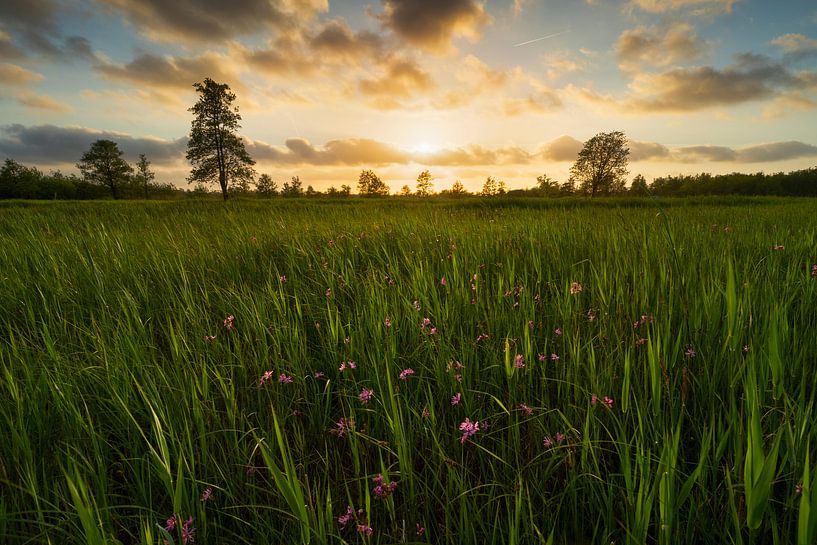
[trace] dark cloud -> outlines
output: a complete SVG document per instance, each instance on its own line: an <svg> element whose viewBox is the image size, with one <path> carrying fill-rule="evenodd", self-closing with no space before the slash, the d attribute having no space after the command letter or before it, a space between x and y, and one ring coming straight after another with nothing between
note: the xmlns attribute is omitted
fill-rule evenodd
<svg viewBox="0 0 817 545"><path fill-rule="evenodd" d="M622 98L600 95L588 89L578 89L579 97L628 113L679 112L697 111L720 106L730 106L747 102L774 98L798 91L808 90L817 87L817 71L792 71L783 63L765 56L746 53L736 56L734 63L722 69L707 66L687 68L676 68L660 73L636 73L629 86L632 91Z"/></svg>
<svg viewBox="0 0 817 545"><path fill-rule="evenodd" d="M275 28L286 31L297 28L302 21L310 19L315 13L328 9L328 0L138 0L98 0L122 13L141 32L152 38L164 41L184 40L203 41L221 40Z"/></svg>
<svg viewBox="0 0 817 545"><path fill-rule="evenodd" d="M8 157L22 162L43 165L75 164L84 152L88 150L91 144L98 139L107 139L117 142L128 160L135 161L140 153L146 154L148 158L156 164L172 164L184 159L187 143L186 137L171 141L148 137L138 138L123 134L78 127L62 127L51 125L44 125L27 127L19 124L0 126L0 157Z"/></svg>
<svg viewBox="0 0 817 545"><path fill-rule="evenodd" d="M75 36L63 37L57 22L57 17L62 7L59 2L52 0L12 0L0 2L0 58L9 52L19 58L26 55L10 39L9 34L16 35L27 48L38 54L69 61L79 58L91 58L93 55L90 44L86 38Z"/></svg>
<svg viewBox="0 0 817 545"><path fill-rule="evenodd" d="M0 29L0 61L8 60L17 61L25 58L26 56L24 52L13 42L10 35Z"/></svg>
<svg viewBox="0 0 817 545"><path fill-rule="evenodd" d="M478 38L483 27L491 22L491 18L485 10L483 3L473 0L382 0L384 11L380 16L381 21L397 35L412 45L434 52L441 53L451 50L451 40L458 35L474 39Z"/></svg>
<svg viewBox="0 0 817 545"><path fill-rule="evenodd" d="M314 52L323 57L350 62L361 59L371 58L377 60L378 56L382 54L384 49L384 39L375 33L366 31L354 32L343 19L336 19L326 23L309 38L309 45Z"/></svg>
<svg viewBox="0 0 817 545"><path fill-rule="evenodd" d="M627 71L637 70L642 66L666 67L681 62L693 60L701 56L706 49L706 45L697 38L694 27L686 23L678 23L665 27L640 27L624 31L617 41L615 48L620 68Z"/></svg>
<svg viewBox="0 0 817 545"><path fill-rule="evenodd" d="M700 145L702 146L690 146L678 148L673 151L673 158L680 162L700 162L704 161L721 162L727 161L734 162L737 158L737 152L733 149L728 147L720 146Z"/></svg>
<svg viewBox="0 0 817 545"><path fill-rule="evenodd" d="M158 88L193 92L193 84L202 81L207 77L219 82L226 82L236 89L242 88L231 62L224 57L213 53L205 53L198 56L182 57L165 57L152 54L143 54L126 64L116 64L106 61L99 62L94 67L100 74L107 78L153 89Z"/></svg>
<svg viewBox="0 0 817 545"><path fill-rule="evenodd" d="M817 56L817 40L805 36L801 34L794 34L790 33L778 37L771 41L771 44L779 48L783 51L785 59L792 61L797 61Z"/></svg>
<svg viewBox="0 0 817 545"><path fill-rule="evenodd" d="M789 141L787 142L781 142L757 145L741 148L737 150L737 154L739 162L770 162L809 157L817 157L817 146L812 145L796 141Z"/></svg>

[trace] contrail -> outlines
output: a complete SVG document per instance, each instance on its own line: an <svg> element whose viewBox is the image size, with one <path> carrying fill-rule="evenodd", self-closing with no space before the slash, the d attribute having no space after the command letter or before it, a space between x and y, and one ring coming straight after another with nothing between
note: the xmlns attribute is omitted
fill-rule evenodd
<svg viewBox="0 0 817 545"><path fill-rule="evenodd" d="M570 31L569 30L565 30L560 32L548 35L527 41L513 45L516 47L522 46L543 40L551 38L562 35Z"/></svg>

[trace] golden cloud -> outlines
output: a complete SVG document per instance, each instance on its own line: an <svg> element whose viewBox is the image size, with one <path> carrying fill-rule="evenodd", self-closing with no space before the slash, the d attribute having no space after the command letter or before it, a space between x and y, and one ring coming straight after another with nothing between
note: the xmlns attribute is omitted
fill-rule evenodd
<svg viewBox="0 0 817 545"><path fill-rule="evenodd" d="M53 111L59 113L68 113L72 111L72 108L68 105L57 100L47 95L42 95L29 92L22 92L17 95L17 102L21 105L29 108Z"/></svg>
<svg viewBox="0 0 817 545"><path fill-rule="evenodd" d="M27 85L34 82L44 80L42 75L31 71L17 65L9 63L0 63L0 85L11 86L20 86Z"/></svg>
<svg viewBox="0 0 817 545"><path fill-rule="evenodd" d="M676 23L666 27L640 27L624 31L617 41L615 48L620 68L626 71L637 71L643 66L666 67L671 65L696 59L704 53L707 45L698 40L694 28L686 23Z"/></svg>

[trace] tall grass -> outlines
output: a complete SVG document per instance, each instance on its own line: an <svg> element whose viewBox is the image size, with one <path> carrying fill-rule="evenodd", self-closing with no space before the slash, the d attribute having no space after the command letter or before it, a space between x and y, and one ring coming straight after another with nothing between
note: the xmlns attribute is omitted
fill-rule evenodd
<svg viewBox="0 0 817 545"><path fill-rule="evenodd" d="M813 543L817 532L815 397L817 390L817 279L810 273L817 260L817 225L813 200L755 199L732 202L677 202L663 208L636 203L413 203L94 203L3 206L0 221L0 530L3 543L184 543L192 534L197 543ZM480 427L466 438L465 420ZM395 489L376 489L378 478Z"/></svg>

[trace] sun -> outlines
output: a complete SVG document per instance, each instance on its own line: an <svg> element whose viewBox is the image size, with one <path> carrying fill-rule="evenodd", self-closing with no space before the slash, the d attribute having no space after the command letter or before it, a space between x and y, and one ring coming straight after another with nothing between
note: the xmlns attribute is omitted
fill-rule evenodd
<svg viewBox="0 0 817 545"><path fill-rule="evenodd" d="M427 141L421 141L415 145L412 151L422 154L427 154L435 152L438 148L433 144Z"/></svg>

